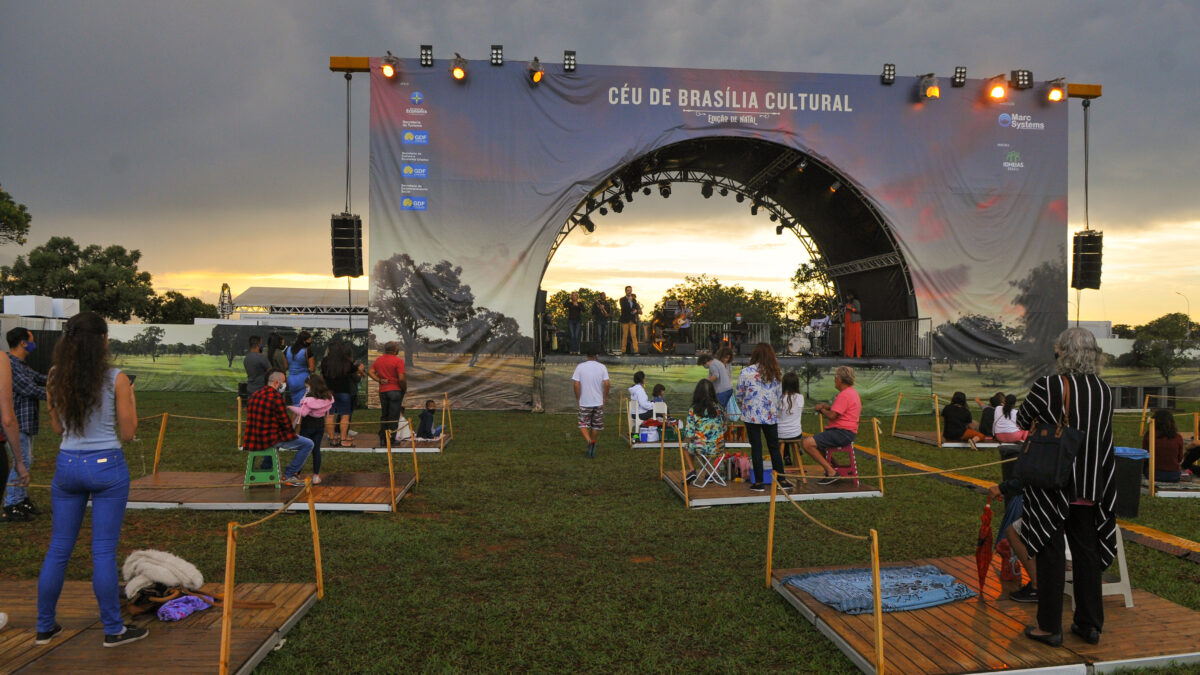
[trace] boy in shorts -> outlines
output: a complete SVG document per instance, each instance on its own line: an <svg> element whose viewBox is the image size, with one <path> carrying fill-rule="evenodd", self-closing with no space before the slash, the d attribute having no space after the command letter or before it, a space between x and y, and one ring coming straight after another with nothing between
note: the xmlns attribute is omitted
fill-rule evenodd
<svg viewBox="0 0 1200 675"><path fill-rule="evenodd" d="M587 444L586 456L594 459L599 432L604 427L603 416L610 386L609 375L605 366L597 361L597 350L592 342L586 360L577 366L572 377L575 396L578 404L578 426Z"/></svg>

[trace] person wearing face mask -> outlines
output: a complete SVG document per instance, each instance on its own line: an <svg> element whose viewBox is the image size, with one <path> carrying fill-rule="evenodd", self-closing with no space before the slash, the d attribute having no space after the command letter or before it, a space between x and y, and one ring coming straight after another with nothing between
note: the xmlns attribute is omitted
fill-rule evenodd
<svg viewBox="0 0 1200 675"><path fill-rule="evenodd" d="M20 432L19 449L24 466L32 470L32 453L33 441L39 430L39 402L46 400L46 376L33 370L26 362L28 355L36 350L37 345L31 332L23 327L15 327L6 334L9 350L9 360L12 373L12 388L14 408ZM31 502L24 487L15 485L7 493L4 499L4 514L9 521L27 521L40 514L41 510ZM7 477L9 484L17 481L16 466ZM18 446L16 439L11 439L15 453Z"/></svg>
<svg viewBox="0 0 1200 675"><path fill-rule="evenodd" d="M740 353L741 346L747 338L748 332L748 326L744 321L740 312L737 312L732 323L730 325L729 332L733 354Z"/></svg>
<svg viewBox="0 0 1200 675"><path fill-rule="evenodd" d="M313 447L313 442L306 437L297 435L287 414L282 391L285 387L285 373L273 370L268 375L268 384L250 397L247 403L247 420L241 448L246 451L259 451L274 447L284 450L293 450L297 453L288 467L281 471L280 479L283 484L291 486L300 486L304 484L298 475ZM266 458L261 468L270 469L270 459ZM302 387L301 396L305 393Z"/></svg>

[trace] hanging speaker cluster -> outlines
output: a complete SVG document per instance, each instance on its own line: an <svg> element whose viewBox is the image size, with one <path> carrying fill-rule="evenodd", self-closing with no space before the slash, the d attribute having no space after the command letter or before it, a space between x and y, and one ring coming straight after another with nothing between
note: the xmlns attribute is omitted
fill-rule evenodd
<svg viewBox="0 0 1200 675"><path fill-rule="evenodd" d="M1075 233L1073 243L1072 274L1072 289L1100 289L1101 277L1103 238L1102 232L1091 230L1086 230Z"/></svg>
<svg viewBox="0 0 1200 675"><path fill-rule="evenodd" d="M346 213L332 215L331 222L332 259L333 277L362 277L362 225L360 216Z"/></svg>

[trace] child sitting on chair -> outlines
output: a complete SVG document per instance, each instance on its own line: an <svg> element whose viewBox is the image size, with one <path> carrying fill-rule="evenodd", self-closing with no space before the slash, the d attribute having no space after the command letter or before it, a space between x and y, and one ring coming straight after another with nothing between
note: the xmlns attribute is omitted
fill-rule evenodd
<svg viewBox="0 0 1200 675"><path fill-rule="evenodd" d="M708 378L699 381L694 389L692 405L688 412L683 432L684 439L688 452L684 456L689 470L684 481L693 481L699 479L691 454L701 454L711 458L718 454L718 444L725 431L725 412L718 403L714 385ZM693 486L700 487L697 483L693 482Z"/></svg>
<svg viewBox="0 0 1200 675"><path fill-rule="evenodd" d="M436 409L434 400L426 400L424 406L424 410L420 413L419 418L417 434L417 438L430 440L440 438L442 431L442 426L434 426L434 422Z"/></svg>
<svg viewBox="0 0 1200 675"><path fill-rule="evenodd" d="M653 387L652 394L652 403L660 403L665 402L663 395L665 392L665 386L661 384L657 384Z"/></svg>
<svg viewBox="0 0 1200 675"><path fill-rule="evenodd" d="M325 417L333 406L333 394L320 374L312 373L306 383L307 392L298 405L288 406L288 410L297 415L299 422L298 434L312 441L313 445L312 455L313 467L312 483L317 484L321 483L320 473L321 463L321 448L325 427Z"/></svg>

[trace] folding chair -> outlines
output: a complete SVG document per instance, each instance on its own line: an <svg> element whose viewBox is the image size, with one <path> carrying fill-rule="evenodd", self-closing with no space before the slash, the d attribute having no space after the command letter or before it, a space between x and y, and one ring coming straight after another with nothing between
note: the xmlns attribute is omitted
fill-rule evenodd
<svg viewBox="0 0 1200 675"><path fill-rule="evenodd" d="M724 442L720 438L717 442L717 452L710 457L703 454L696 454L692 456L699 461L696 477L691 484L697 488L704 488L711 482L723 487L727 485L724 477L720 475L720 469L725 459Z"/></svg>
<svg viewBox="0 0 1200 675"><path fill-rule="evenodd" d="M825 453L827 461L832 465L834 464L834 453L841 453L847 454L849 459L849 466L835 466L835 470L838 476L850 476L854 477L853 486L859 487L859 481L854 448L851 444L850 446L843 446L827 448Z"/></svg>

